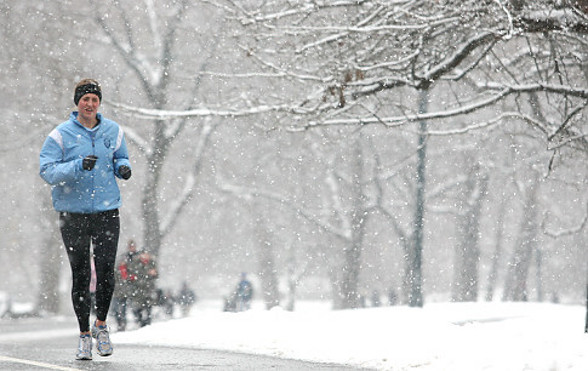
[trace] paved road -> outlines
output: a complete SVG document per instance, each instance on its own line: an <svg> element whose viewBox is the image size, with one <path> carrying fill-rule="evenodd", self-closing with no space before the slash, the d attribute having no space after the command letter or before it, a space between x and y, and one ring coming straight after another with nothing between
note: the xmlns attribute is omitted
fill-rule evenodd
<svg viewBox="0 0 588 371"><path fill-rule="evenodd" d="M220 351L179 348L175 347L158 347L123 345L115 345L115 353L110 357L101 357L94 353L93 361L76 361L74 356L77 345L77 329L71 319L59 319L51 320L31 318L14 320L0 320L0 370L139 370L143 371L158 370L297 370L327 370L356 371L361 369L339 365L315 363Z"/></svg>

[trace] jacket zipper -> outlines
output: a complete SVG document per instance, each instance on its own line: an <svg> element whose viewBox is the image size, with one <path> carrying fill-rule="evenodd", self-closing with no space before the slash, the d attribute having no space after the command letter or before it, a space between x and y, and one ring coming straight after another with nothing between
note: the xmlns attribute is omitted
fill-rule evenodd
<svg viewBox="0 0 588 371"><path fill-rule="evenodd" d="M95 178L94 171L92 171L91 174L91 183L92 187L91 194L91 210L95 212L95 197L96 193L95 184ZM95 155L95 132L91 131L90 133L92 145L92 154Z"/></svg>

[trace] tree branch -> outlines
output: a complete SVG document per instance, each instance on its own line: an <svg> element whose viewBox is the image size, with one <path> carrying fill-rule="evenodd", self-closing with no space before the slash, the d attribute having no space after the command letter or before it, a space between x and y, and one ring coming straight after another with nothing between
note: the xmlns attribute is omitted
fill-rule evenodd
<svg viewBox="0 0 588 371"><path fill-rule="evenodd" d="M555 239L561 237L575 234L581 231L585 228L588 223L588 201L586 207L586 212L581 221L577 226L557 231L553 231L549 230L545 227L546 219L543 220L542 224L542 228L547 236L551 237Z"/></svg>
<svg viewBox="0 0 588 371"><path fill-rule="evenodd" d="M161 221L161 234L163 238L170 232L181 214L184 208L190 201L194 193L196 181L200 173L204 156L204 152L208 145L211 137L216 127L216 124L208 124L203 125L197 142L194 149L194 163L190 172L187 174L183 189L180 194L176 197L174 201L170 203L170 207L165 218Z"/></svg>

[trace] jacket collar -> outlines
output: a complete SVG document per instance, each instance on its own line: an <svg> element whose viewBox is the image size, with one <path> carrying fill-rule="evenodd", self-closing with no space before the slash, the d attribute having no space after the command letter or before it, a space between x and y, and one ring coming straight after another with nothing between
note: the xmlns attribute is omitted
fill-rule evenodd
<svg viewBox="0 0 588 371"><path fill-rule="evenodd" d="M70 120L74 122L76 124L82 127L87 130L93 131L98 129L102 121L103 117L101 113L97 113L96 117L97 117L98 122L96 126L92 129L89 129L82 125L77 119L79 112L77 111L73 111L70 115Z"/></svg>

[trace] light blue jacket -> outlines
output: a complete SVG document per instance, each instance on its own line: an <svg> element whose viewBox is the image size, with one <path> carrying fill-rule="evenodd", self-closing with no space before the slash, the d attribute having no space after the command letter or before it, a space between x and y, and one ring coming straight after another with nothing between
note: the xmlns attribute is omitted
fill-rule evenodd
<svg viewBox="0 0 588 371"><path fill-rule="evenodd" d="M57 126L46 139L40 153L40 175L48 184L52 185L52 197L55 210L76 213L95 213L119 208L121 204L120 191L115 177L121 178L118 169L123 165L130 167L127 148L123 130L117 123L105 118L98 112L97 117L100 123L92 129L85 128L77 119L78 112L71 112L69 120ZM92 154L98 157L94 169L90 171L84 170L82 166L83 158Z"/></svg>

